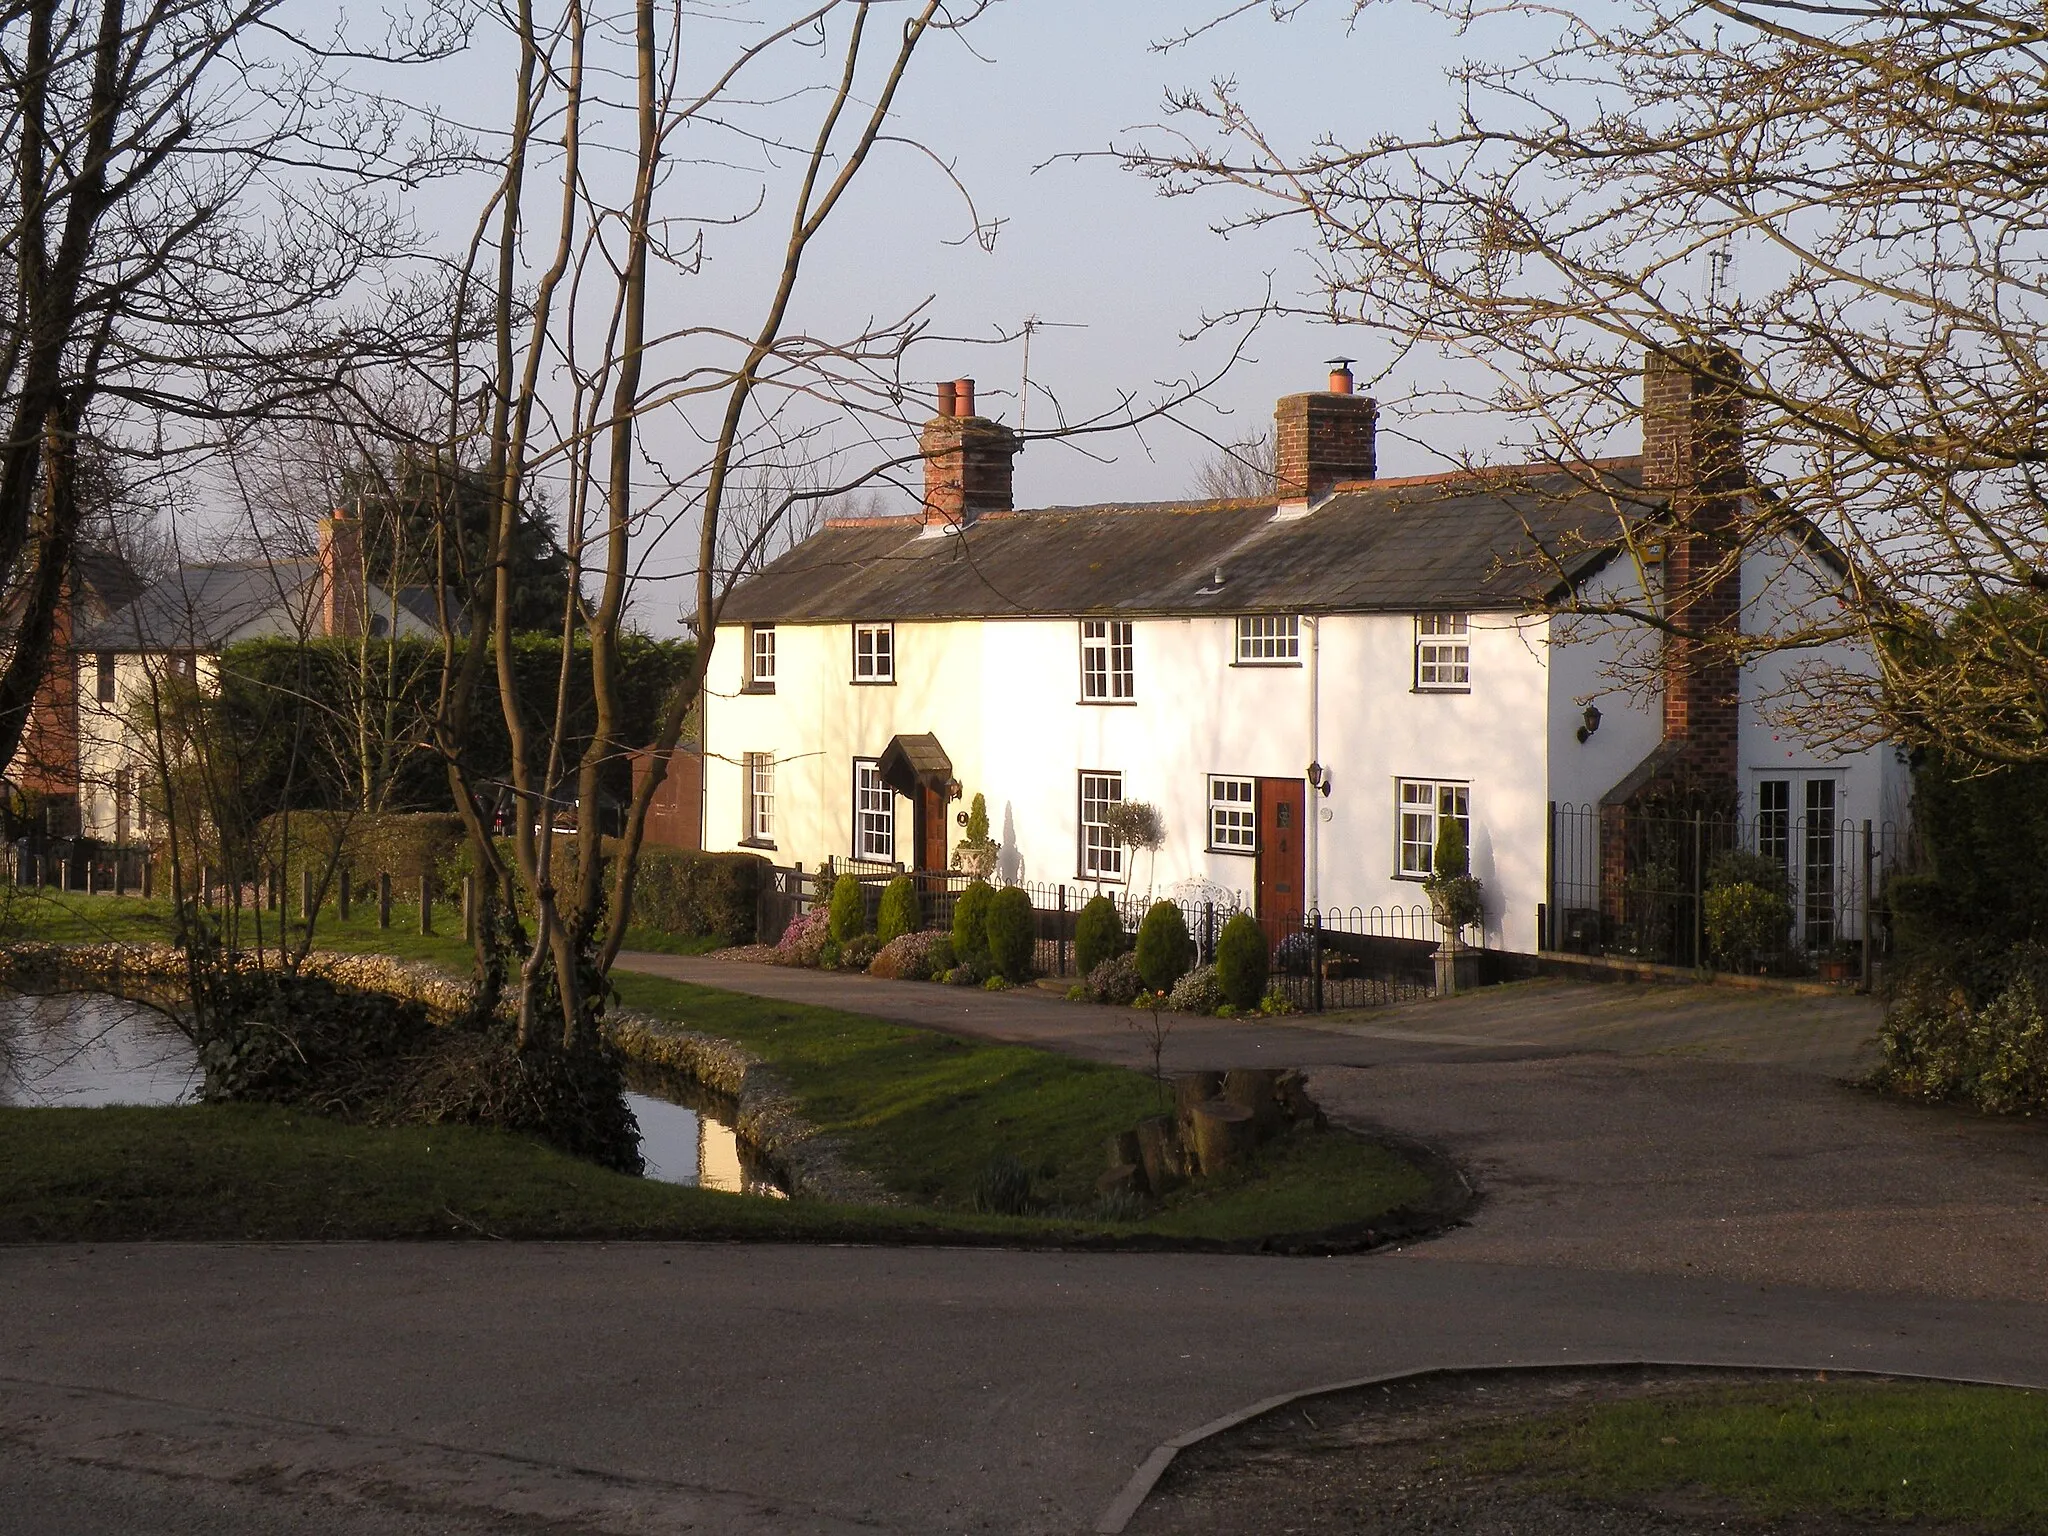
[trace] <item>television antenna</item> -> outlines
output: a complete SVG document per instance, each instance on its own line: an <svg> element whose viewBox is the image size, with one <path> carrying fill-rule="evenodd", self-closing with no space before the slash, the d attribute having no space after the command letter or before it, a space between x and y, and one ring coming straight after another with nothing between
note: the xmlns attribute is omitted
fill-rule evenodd
<svg viewBox="0 0 2048 1536"><path fill-rule="evenodd" d="M1021 326L1023 343L1022 374L1020 385L1020 409L1019 432L1024 431L1028 424L1028 412L1030 379L1029 374L1032 337L1038 330L1051 328L1086 329L1086 324L1045 321L1035 313L1026 317Z"/></svg>

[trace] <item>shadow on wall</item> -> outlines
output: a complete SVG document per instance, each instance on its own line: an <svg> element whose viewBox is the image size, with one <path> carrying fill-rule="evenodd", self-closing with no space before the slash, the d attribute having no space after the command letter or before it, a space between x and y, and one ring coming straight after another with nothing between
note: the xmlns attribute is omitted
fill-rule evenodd
<svg viewBox="0 0 2048 1536"><path fill-rule="evenodd" d="M1480 880L1483 912L1482 925L1488 946L1496 946L1504 942L1505 907L1501 897L1494 852L1489 829L1482 826L1476 829L1468 856L1469 872Z"/></svg>
<svg viewBox="0 0 2048 1536"><path fill-rule="evenodd" d="M997 866L999 875L1005 883L1014 884L1023 882L1025 865L1018 843L1015 823L1013 802L1005 801L1002 834Z"/></svg>

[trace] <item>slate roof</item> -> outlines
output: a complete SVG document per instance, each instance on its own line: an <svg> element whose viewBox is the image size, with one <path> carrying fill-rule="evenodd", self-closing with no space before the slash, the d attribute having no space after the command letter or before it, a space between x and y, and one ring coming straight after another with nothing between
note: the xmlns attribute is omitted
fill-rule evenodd
<svg viewBox="0 0 2048 1536"><path fill-rule="evenodd" d="M74 639L74 648L87 651L215 649L265 614L288 603L296 609L308 600L301 595L317 573L317 563L309 561L250 561L181 566L143 592L137 599Z"/></svg>
<svg viewBox="0 0 2048 1536"><path fill-rule="evenodd" d="M1349 483L1305 515L1279 519L1270 500L1103 506L986 514L961 533L927 538L913 517L834 522L733 590L721 620L807 622L1123 614L1180 615L1253 612L1519 611L1605 563L1618 537L1622 516L1645 510L1638 460L1631 457L1564 472L1553 467Z"/></svg>

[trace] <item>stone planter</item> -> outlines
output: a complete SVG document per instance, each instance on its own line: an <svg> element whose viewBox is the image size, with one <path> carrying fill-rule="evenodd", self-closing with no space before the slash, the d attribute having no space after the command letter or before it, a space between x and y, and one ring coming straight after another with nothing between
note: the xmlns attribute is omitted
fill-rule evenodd
<svg viewBox="0 0 2048 1536"><path fill-rule="evenodd" d="M1457 932L1449 932L1434 952L1436 990L1439 996L1452 996L1478 987L1480 951L1463 943Z"/></svg>

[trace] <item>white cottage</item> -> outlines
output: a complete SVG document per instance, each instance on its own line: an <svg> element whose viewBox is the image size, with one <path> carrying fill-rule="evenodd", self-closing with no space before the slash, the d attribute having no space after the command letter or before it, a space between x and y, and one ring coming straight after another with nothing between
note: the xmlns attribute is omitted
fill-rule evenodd
<svg viewBox="0 0 2048 1536"><path fill-rule="evenodd" d="M1752 813L1784 805L1831 819L1898 814L1906 771L1889 749L1837 754L1786 736L1758 711L1777 676L1702 659L1681 642L1665 642L1663 699L1615 692L1609 670L1624 646L1659 643L1647 630L1551 616L1566 590L1664 603L1700 627L1738 622L1754 630L1834 589L1841 558L1810 528L1744 558L1738 582L1720 565L1743 480L1738 408L1694 370L1654 361L1647 372L1643 455L1592 465L1375 479L1375 408L1340 367L1327 390L1278 402L1278 495L1268 500L1012 510L1013 433L974 413L971 381L945 387L924 437L928 491L922 516L834 521L736 590L724 610L706 688L704 847L762 850L783 865L843 858L943 869L964 795L985 793L1007 879L1142 891L1201 881L1236 892L1281 925L1313 910L1414 908L1442 816L1460 818L1485 895L1487 945L1528 953L1554 938L1560 893L1553 844L1555 805L1618 809L1679 782ZM1104 808L1129 798L1160 808L1167 842L1135 860L1105 826ZM1619 542L1622 514L1658 516L1670 531L1658 549L1627 555Z"/></svg>
<svg viewBox="0 0 2048 1536"><path fill-rule="evenodd" d="M76 637L79 825L84 836L122 845L152 838L147 799L139 790L153 779L149 719L165 678L181 677L210 689L217 686L220 652L237 642L261 639L432 637L439 634L438 607L431 587L384 588L365 575L361 520L339 510L320 523L317 554L311 559L221 561L178 566Z"/></svg>

